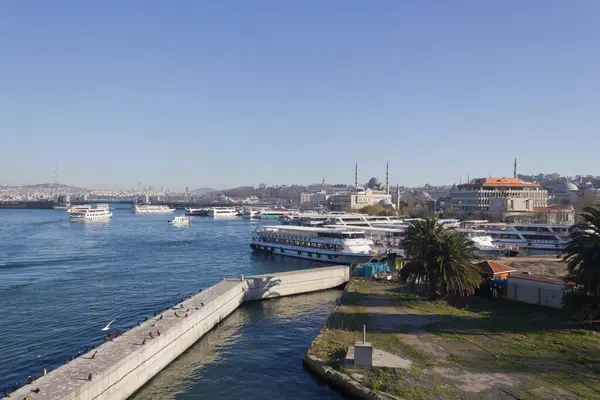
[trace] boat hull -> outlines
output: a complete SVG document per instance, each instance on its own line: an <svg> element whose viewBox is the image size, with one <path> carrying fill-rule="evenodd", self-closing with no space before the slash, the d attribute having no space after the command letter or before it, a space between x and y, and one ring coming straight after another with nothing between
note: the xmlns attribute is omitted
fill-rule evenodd
<svg viewBox="0 0 600 400"><path fill-rule="evenodd" d="M255 251L270 254L316 261L337 264L360 264L369 262L375 258L371 255L365 254L343 254L330 252L322 250L318 252L312 249L297 247L282 246L281 244L275 244L253 243L249 246Z"/></svg>

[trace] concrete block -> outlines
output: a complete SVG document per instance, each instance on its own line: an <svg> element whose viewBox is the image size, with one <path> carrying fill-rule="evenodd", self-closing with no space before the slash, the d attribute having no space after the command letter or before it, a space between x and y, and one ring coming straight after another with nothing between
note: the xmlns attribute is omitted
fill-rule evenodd
<svg viewBox="0 0 600 400"><path fill-rule="evenodd" d="M354 366L362 368L371 368L373 365L373 351L372 344L368 342L356 342L354 346Z"/></svg>

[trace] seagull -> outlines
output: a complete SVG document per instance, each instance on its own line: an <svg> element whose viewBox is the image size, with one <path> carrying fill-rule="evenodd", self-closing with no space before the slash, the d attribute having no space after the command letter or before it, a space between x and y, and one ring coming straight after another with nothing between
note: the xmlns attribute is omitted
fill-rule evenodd
<svg viewBox="0 0 600 400"><path fill-rule="evenodd" d="M109 330L111 325L115 320L114 318L113 320L108 323L102 330L103 331L107 331Z"/></svg>

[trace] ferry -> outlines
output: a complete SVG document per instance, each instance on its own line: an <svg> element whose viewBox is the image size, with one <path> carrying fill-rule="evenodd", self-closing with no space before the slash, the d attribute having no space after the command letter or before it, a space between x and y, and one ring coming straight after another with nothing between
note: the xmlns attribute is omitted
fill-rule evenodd
<svg viewBox="0 0 600 400"><path fill-rule="evenodd" d="M113 215L109 208L108 204L99 204L94 206L80 207L71 211L70 214L70 219L73 221L97 221L110 219L109 218Z"/></svg>
<svg viewBox="0 0 600 400"><path fill-rule="evenodd" d="M463 228L455 228L454 230L463 234L470 240L476 249L477 253L484 254L493 254L502 255L506 253L508 249L506 247L495 244L491 235L489 235L486 231L481 229Z"/></svg>
<svg viewBox="0 0 600 400"><path fill-rule="evenodd" d="M388 226L374 227L348 226L332 225L325 226L325 228L363 232L365 237L373 241L373 246L371 247L379 253L396 253L404 256L405 252L402 247L402 243L405 237L405 231L408 225L404 226L386 227Z"/></svg>
<svg viewBox="0 0 600 400"><path fill-rule="evenodd" d="M242 216L242 218L246 220L250 220L254 218L254 216L258 214L259 211L250 209L244 209L241 216Z"/></svg>
<svg viewBox="0 0 600 400"><path fill-rule="evenodd" d="M280 220L290 215L291 214L289 211L285 210L260 210L252 216L252 219L261 220Z"/></svg>
<svg viewBox="0 0 600 400"><path fill-rule="evenodd" d="M181 215L174 217L172 220L168 220L168 223L174 225L179 226L184 225L188 225L190 222L190 217L187 215Z"/></svg>
<svg viewBox="0 0 600 400"><path fill-rule="evenodd" d="M208 216L208 213L209 209L207 208L201 208L197 209L191 208L186 208L187 214L189 216Z"/></svg>
<svg viewBox="0 0 600 400"><path fill-rule="evenodd" d="M332 212L330 213L310 213L293 215L285 217L282 222L284 224L302 226L318 226L331 225L354 226L363 226L367 227L374 226L374 224L396 224L401 223L404 221L396 217L382 216L372 216L361 214L357 214L341 212Z"/></svg>
<svg viewBox="0 0 600 400"><path fill-rule="evenodd" d="M373 248L373 241L365 237L364 231L323 228L284 226L277 226L262 226L256 229L252 238L252 242L250 246L253 250L297 258L341 264L354 264L367 263L377 256Z"/></svg>
<svg viewBox="0 0 600 400"><path fill-rule="evenodd" d="M210 217L217 218L232 218L237 217L238 213L237 209L236 208L224 207L213 207L215 208L210 208L207 215Z"/></svg>
<svg viewBox="0 0 600 400"><path fill-rule="evenodd" d="M66 208L65 210L67 213L71 213L92 208L94 206L87 204L83 205L73 205Z"/></svg>
<svg viewBox="0 0 600 400"><path fill-rule="evenodd" d="M132 211L135 213L167 213L174 212L176 208L170 208L169 206L165 205L143 204L134 204L132 207Z"/></svg>
<svg viewBox="0 0 600 400"><path fill-rule="evenodd" d="M471 224L471 228L483 230L492 237L494 243L500 246L508 246L517 247L521 249L529 249L555 251L562 251L569 240L573 225L520 224L492 223L478 221ZM462 225L468 225L468 221Z"/></svg>

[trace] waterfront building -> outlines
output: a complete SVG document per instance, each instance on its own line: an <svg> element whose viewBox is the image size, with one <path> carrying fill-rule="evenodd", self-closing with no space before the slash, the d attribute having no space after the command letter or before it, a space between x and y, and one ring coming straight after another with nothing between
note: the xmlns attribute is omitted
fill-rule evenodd
<svg viewBox="0 0 600 400"><path fill-rule="evenodd" d="M369 205L382 204L392 204L392 195L383 190L363 189L360 188L352 191L340 193L333 195L329 198L329 203L332 210L341 211L348 209L359 209Z"/></svg>
<svg viewBox="0 0 600 400"><path fill-rule="evenodd" d="M516 207L531 210L535 208L547 207L548 203L548 191L541 189L540 184L523 182L518 178L514 177L512 178L483 178L475 179L469 183L458 185L456 191L451 191L450 196L453 209L461 213L468 214L476 212L486 212L490 211L490 203L497 208L493 211L509 211L510 207ZM499 209L497 207L505 207L505 210ZM504 199L500 201L491 200L493 199ZM528 200L523 202L517 199Z"/></svg>
<svg viewBox="0 0 600 400"><path fill-rule="evenodd" d="M317 206L325 204L330 195L324 190L317 192L302 192L300 196L300 204L311 206Z"/></svg>

